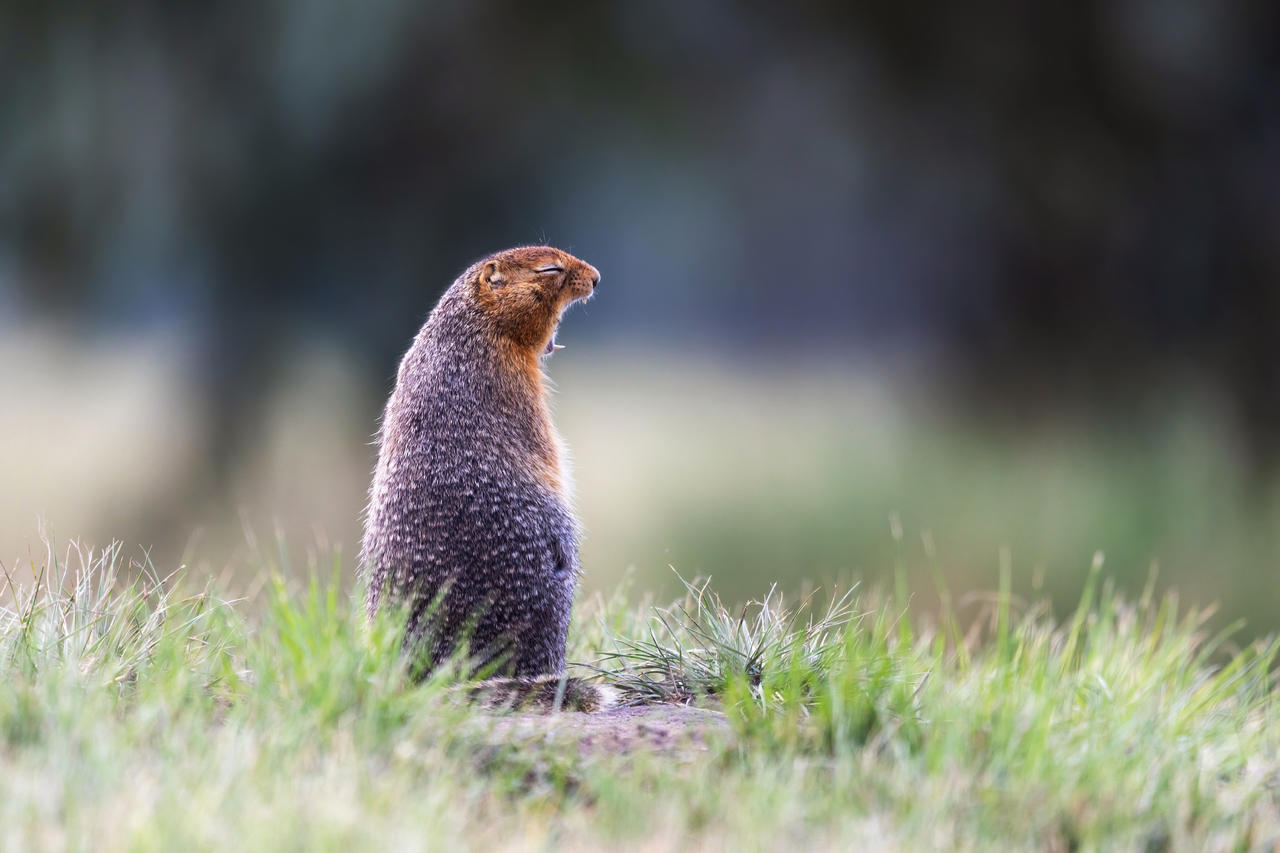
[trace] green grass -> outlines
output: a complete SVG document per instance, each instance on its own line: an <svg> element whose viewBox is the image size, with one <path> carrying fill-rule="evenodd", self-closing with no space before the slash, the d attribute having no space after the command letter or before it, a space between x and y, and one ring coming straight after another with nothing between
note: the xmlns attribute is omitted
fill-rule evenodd
<svg viewBox="0 0 1280 853"><path fill-rule="evenodd" d="M656 609L615 599L582 603L572 632L570 657L604 670L632 697L677 697L723 709L731 729L707 738L705 750L622 754L580 751L548 736L495 737L482 716L460 704L446 677L408 686L391 620L367 624L357 599L315 569L305 585L270 578L258 601L232 602L125 563L118 547L97 554L73 547L45 567L8 568L0 587L0 849L232 849L241 850L577 848L1000 848L1249 849L1280 841L1280 718L1274 676L1275 642L1232 650L1229 635L1206 633L1205 616L1148 592L1131 604L1112 594L1098 562L1077 611L1059 623L1047 611L1001 595L970 625L944 611L935 628L906 619L895 601L855 591L822 608L769 595L753 606L727 608L706 585L692 584L682 602Z"/></svg>

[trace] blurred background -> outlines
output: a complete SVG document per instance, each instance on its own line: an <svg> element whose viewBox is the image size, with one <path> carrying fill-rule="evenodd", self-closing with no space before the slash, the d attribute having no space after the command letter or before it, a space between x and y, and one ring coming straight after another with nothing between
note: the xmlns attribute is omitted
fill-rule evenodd
<svg viewBox="0 0 1280 853"><path fill-rule="evenodd" d="M349 580L375 448L370 443L399 358L442 289L474 258L509 245L546 241L581 255L604 273L597 299L567 316L551 363L559 425L574 452L588 592L613 590L630 570L635 589L666 598L678 589L674 574L709 575L730 600L855 577L882 584L903 564L920 607L936 606L938 577L956 594L994 588L1003 552L1017 592L1072 606L1097 549L1119 586L1136 594L1157 564L1160 583L1267 633L1280 625L1280 5L1265 0L1079 0L1045 3L424 2L420 0L232 0L201 4L5 2L0 11L0 559L10 570L43 561L42 523L57 540L121 538L165 569L180 564L251 585L255 544L283 536L297 552L341 547Z"/></svg>

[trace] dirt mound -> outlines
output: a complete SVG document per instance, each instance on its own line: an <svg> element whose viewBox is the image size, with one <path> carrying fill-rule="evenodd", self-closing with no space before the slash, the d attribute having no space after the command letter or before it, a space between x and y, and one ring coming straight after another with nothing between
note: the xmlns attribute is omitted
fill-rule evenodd
<svg viewBox="0 0 1280 853"><path fill-rule="evenodd" d="M730 734L727 718L721 712L708 709L674 705L622 707L594 713L566 712L547 714L518 713L491 717L491 732L504 741L521 740L533 738L577 744L584 753L600 752L625 753L641 750L700 752L706 749L710 738L727 738Z"/></svg>

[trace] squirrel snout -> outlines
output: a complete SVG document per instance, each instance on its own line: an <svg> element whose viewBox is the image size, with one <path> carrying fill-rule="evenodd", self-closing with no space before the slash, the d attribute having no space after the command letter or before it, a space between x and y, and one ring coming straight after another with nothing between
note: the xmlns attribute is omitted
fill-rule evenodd
<svg viewBox="0 0 1280 853"><path fill-rule="evenodd" d="M574 268L572 274L566 277L565 284L572 299L577 300L585 300L591 297L596 289L601 277L599 271L593 266L585 262L579 262Z"/></svg>

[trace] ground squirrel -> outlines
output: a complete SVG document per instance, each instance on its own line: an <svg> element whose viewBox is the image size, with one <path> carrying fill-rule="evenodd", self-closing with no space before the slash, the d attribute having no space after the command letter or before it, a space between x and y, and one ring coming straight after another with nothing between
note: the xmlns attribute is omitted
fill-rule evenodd
<svg viewBox="0 0 1280 853"><path fill-rule="evenodd" d="M497 673L524 678L558 675L564 670L567 628L578 571L578 523L573 512L563 448L550 419L540 360L553 351L557 324L568 305L591 297L601 277L594 267L554 247L534 246L509 249L482 259L463 272L444 293L404 357L382 421L379 456L370 494L361 561L368 578L368 609L371 615L386 603L406 606L410 615L406 642L424 671L446 659L464 638L477 667L497 662Z"/></svg>

